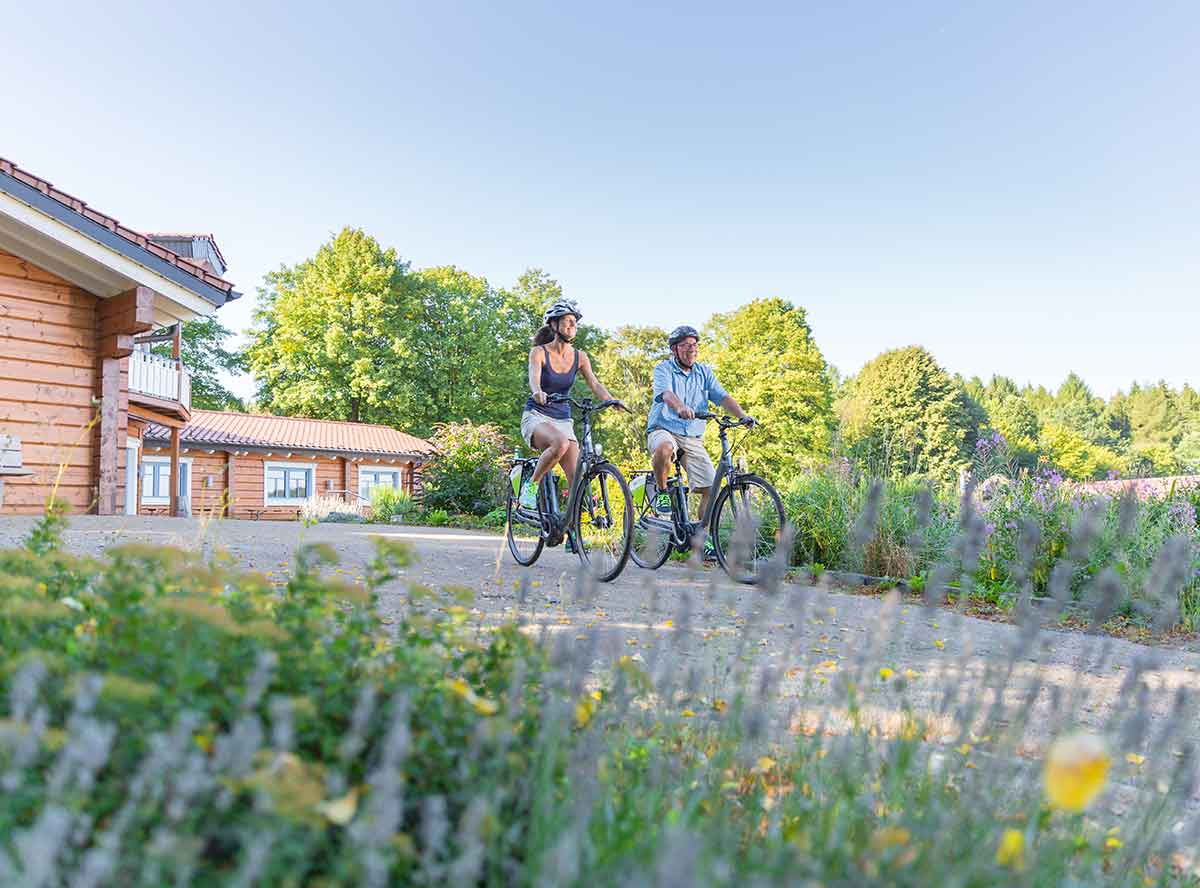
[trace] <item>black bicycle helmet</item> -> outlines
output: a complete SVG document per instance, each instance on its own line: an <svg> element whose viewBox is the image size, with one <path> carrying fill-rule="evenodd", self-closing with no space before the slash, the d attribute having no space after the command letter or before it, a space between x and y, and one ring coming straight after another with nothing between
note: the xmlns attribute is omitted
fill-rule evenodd
<svg viewBox="0 0 1200 888"><path fill-rule="evenodd" d="M551 304L545 311L543 317L543 324L548 324L551 319L565 316L569 314L574 315L578 323L582 318L582 314L574 300L564 299L559 299Z"/></svg>
<svg viewBox="0 0 1200 888"><path fill-rule="evenodd" d="M680 325L671 331L668 340L669 347L672 347L684 339L691 337L699 341L700 337L696 329L689 325Z"/></svg>

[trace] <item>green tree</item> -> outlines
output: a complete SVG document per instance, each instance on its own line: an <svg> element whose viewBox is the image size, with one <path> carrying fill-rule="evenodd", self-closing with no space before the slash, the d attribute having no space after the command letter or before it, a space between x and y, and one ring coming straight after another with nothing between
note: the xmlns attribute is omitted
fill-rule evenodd
<svg viewBox="0 0 1200 888"><path fill-rule="evenodd" d="M1183 418L1176 403L1176 396L1164 381L1148 387L1133 386L1126 401L1132 447L1137 450L1154 447L1174 450L1183 432Z"/></svg>
<svg viewBox="0 0 1200 888"><path fill-rule="evenodd" d="M239 373L246 369L245 361L239 353L225 348L224 343L233 333L212 316L183 322L181 333L181 360L191 376L192 407L197 409L243 411L245 404L219 381L220 372ZM167 357L171 355L171 345L159 344L151 348L154 353Z"/></svg>
<svg viewBox="0 0 1200 888"><path fill-rule="evenodd" d="M1073 429L1061 425L1047 424L1042 429L1039 441L1039 447L1049 462L1062 471L1064 475L1075 480L1089 480L1102 478L1110 471L1120 471L1126 468L1125 460L1118 453L1090 441Z"/></svg>
<svg viewBox="0 0 1200 888"><path fill-rule="evenodd" d="M622 326L612 333L599 351L593 355L598 373L610 391L630 408L630 414L608 411L603 415L601 439L610 459L623 468L632 469L646 468L649 458L646 447L646 423L652 400L654 367L669 356L666 331L656 327Z"/></svg>
<svg viewBox="0 0 1200 888"><path fill-rule="evenodd" d="M958 385L923 347L911 346L882 353L865 365L854 381L852 396L840 404L843 442L849 454L872 473L882 477L900 478L911 475L921 475L945 481L953 480L970 462L969 437L972 431L971 420L963 406Z"/></svg>
<svg viewBox="0 0 1200 888"><path fill-rule="evenodd" d="M705 345L720 383L747 411L762 423L762 428L745 439L745 452L754 470L780 479L794 474L802 463L829 457L834 427L831 378L825 361L813 338L805 310L781 298L757 299L732 312L713 316L705 327Z"/></svg>
<svg viewBox="0 0 1200 888"><path fill-rule="evenodd" d="M245 358L256 379L258 406L279 414L404 425L404 368L409 355L404 336L415 299L406 262L359 229L346 228L337 234L310 259L268 274L259 294L260 301Z"/></svg>
<svg viewBox="0 0 1200 888"><path fill-rule="evenodd" d="M1048 411L1042 422L1066 428L1093 444L1108 448L1119 446L1120 441L1104 419L1104 401L1095 396L1085 382L1076 374L1071 372L1055 394L1053 405Z"/></svg>

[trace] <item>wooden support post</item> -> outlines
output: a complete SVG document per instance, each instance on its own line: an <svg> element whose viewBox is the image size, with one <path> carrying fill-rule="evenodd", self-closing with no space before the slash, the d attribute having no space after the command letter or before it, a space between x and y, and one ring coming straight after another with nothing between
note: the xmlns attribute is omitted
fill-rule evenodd
<svg viewBox="0 0 1200 888"><path fill-rule="evenodd" d="M226 516L232 518L234 515L234 499L236 487L235 462L235 454L231 451L226 451L226 508L225 512Z"/></svg>
<svg viewBox="0 0 1200 888"><path fill-rule="evenodd" d="M120 485L119 468L124 454L119 435L119 405L121 376L119 359L114 357L103 357L100 363L100 406L97 455L97 515L115 515L123 504L119 502L118 494Z"/></svg>
<svg viewBox="0 0 1200 888"><path fill-rule="evenodd" d="M349 457L341 457L342 467L342 487L345 492L345 500L348 504L357 503L357 497L352 499L351 476L351 463Z"/></svg>
<svg viewBox="0 0 1200 888"><path fill-rule="evenodd" d="M170 476L168 514L173 517L178 515L178 495L180 483L180 428L171 428L170 449Z"/></svg>

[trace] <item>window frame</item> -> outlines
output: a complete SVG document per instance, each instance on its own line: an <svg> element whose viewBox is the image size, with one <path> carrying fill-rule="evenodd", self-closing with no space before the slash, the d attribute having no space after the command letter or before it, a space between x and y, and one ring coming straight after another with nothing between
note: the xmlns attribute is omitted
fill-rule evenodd
<svg viewBox="0 0 1200 888"><path fill-rule="evenodd" d="M301 462L273 460L269 461L263 460L263 502L265 506L301 504L311 501L317 494L317 464L313 462ZM303 497L294 497L290 496L278 497L272 496L269 491L269 474L272 469L284 469L284 477L285 491L288 487L288 471L302 470L309 473L308 495Z"/></svg>
<svg viewBox="0 0 1200 888"><path fill-rule="evenodd" d="M390 486L397 491L404 491L404 472L402 468L389 466L385 468L372 466L364 468L360 463L358 471L358 494L361 499L370 500L372 492L376 486L384 486L380 484L373 484L364 494L363 475L389 474L394 476L394 483Z"/></svg>
<svg viewBox="0 0 1200 888"><path fill-rule="evenodd" d="M146 482L147 474L147 465L163 465L170 466L171 460L170 456L152 455L146 455L143 448L139 464L139 502L144 505L170 505L169 488L166 496L148 495ZM187 489L178 493L179 497L190 497L193 477L192 472L193 457L180 457L179 464L186 467Z"/></svg>

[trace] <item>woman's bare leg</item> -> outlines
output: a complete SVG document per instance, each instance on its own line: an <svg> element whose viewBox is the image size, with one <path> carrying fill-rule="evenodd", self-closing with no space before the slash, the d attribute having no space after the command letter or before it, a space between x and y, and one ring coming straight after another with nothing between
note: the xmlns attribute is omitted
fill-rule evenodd
<svg viewBox="0 0 1200 888"><path fill-rule="evenodd" d="M532 480L535 485L563 459L573 443L564 434L549 423L542 423L534 429L531 439L532 446L541 450L541 455L533 473ZM575 471L573 462L569 472Z"/></svg>

